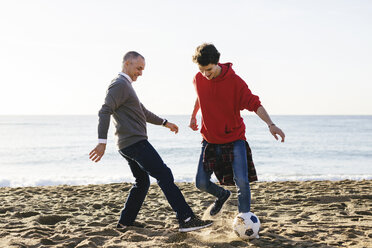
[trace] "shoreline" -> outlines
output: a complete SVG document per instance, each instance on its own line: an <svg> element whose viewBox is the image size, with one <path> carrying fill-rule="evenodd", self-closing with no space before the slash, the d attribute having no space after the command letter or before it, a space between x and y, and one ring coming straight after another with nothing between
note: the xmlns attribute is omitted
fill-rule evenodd
<svg viewBox="0 0 372 248"><path fill-rule="evenodd" d="M367 181L372 180L372 176L368 176L362 175L364 176L357 176L353 177L347 176L343 177L321 178L313 177L295 178L290 176L289 178L285 179L280 178L265 180L260 177L258 181L260 183L264 183L287 182L307 182L311 181L316 182L328 181L332 182L347 181ZM98 185L121 184L133 184L135 179L131 175L132 180L126 181L114 180L109 182L89 183L58 183L54 184L36 185L0 185L0 189L5 188L23 188L44 187L55 187L64 186L68 187L73 186L89 186ZM193 179L188 180L184 180L175 178L174 181L177 184L187 183L193 184L195 183ZM156 184L156 180L150 176L150 184ZM218 183L218 180L212 176L212 180L214 183Z"/></svg>
<svg viewBox="0 0 372 248"><path fill-rule="evenodd" d="M130 227L124 231L118 231L115 226L132 183L118 183L94 185L69 185L26 187L0 187L0 199L3 204L0 207L0 247L173 247L319 247L368 247L372 234L372 180L352 180L326 181L295 181L255 182L251 184L252 198L252 212L258 216L261 222L260 239L245 242L234 235L231 227L233 219L237 213L237 193L235 187L228 187L233 193L231 198L225 205L221 213L216 216L212 227L188 233L179 233L177 221L173 212L157 184L152 183L147 196L136 220L137 226ZM214 201L213 197L198 190L193 183L177 183L195 214L202 217L207 208Z"/></svg>

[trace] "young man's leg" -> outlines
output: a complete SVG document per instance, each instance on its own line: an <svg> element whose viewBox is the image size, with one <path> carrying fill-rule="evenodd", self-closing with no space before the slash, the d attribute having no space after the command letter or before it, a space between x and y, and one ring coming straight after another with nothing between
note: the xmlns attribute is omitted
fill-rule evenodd
<svg viewBox="0 0 372 248"><path fill-rule="evenodd" d="M135 183L131 189L123 209L121 213L120 218L118 223L118 227L120 227L119 223L123 226L128 226L132 225L136 218L145 198L149 188L150 182L148 173L141 169L137 162L124 155L120 152L125 159L127 160L134 177L135 177Z"/></svg>
<svg viewBox="0 0 372 248"><path fill-rule="evenodd" d="M203 156L205 148L205 147L207 143L208 142L204 141L203 142L199 163L196 178L196 187L202 191L207 192L217 197L216 201L215 201L213 206L210 211L210 215L213 216L217 214L221 209L223 205L231 195L231 192L221 187L210 181L212 172L207 172L204 170L203 161Z"/></svg>
<svg viewBox="0 0 372 248"><path fill-rule="evenodd" d="M204 170L203 161L203 156L205 148L205 147L207 143L206 141L203 141L198 167L196 177L196 187L200 190L208 193L213 195L218 198L224 195L225 191L225 189L221 187L210 181L213 171L207 172Z"/></svg>
<svg viewBox="0 0 372 248"><path fill-rule="evenodd" d="M234 142L234 160L232 166L233 166L234 180L237 187L238 193L238 208L239 212L250 212L251 198L250 186L248 176L247 158L245 140L239 140Z"/></svg>

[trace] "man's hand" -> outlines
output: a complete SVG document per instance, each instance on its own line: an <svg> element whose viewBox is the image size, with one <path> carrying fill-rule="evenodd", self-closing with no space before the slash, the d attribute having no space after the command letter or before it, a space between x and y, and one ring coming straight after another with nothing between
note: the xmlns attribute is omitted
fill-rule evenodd
<svg viewBox="0 0 372 248"><path fill-rule="evenodd" d="M165 127L169 128L173 133L174 131L176 135L178 132L178 126L176 124L169 122L167 122L165 126Z"/></svg>
<svg viewBox="0 0 372 248"><path fill-rule="evenodd" d="M97 162L100 161L100 160L104 154L106 148L106 144L104 143L99 143L89 154L89 160L90 158L93 162Z"/></svg>
<svg viewBox="0 0 372 248"><path fill-rule="evenodd" d="M192 130L197 131L198 129L197 121L196 117L191 117L189 126Z"/></svg>
<svg viewBox="0 0 372 248"><path fill-rule="evenodd" d="M277 135L279 135L281 138L281 142L284 142L285 138L285 134L284 133L281 129L274 125L271 125L269 129L271 133L275 138L277 141L278 139Z"/></svg>

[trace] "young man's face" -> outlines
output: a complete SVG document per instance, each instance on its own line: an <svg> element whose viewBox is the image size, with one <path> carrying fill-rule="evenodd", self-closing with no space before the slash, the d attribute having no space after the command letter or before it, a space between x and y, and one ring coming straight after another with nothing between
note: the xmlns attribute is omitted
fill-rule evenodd
<svg viewBox="0 0 372 248"><path fill-rule="evenodd" d="M199 65L199 69L203 76L209 80L210 80L218 76L220 72L220 67L216 64L208 64L207 66L203 66Z"/></svg>
<svg viewBox="0 0 372 248"><path fill-rule="evenodd" d="M143 58L139 56L137 58L126 61L125 64L126 74L131 78L133 82L137 80L138 77L142 75L142 71L144 70L145 66L145 62Z"/></svg>

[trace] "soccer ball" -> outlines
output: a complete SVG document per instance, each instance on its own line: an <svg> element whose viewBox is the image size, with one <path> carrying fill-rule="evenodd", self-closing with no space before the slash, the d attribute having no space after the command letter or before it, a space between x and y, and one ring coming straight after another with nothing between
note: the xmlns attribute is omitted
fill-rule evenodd
<svg viewBox="0 0 372 248"><path fill-rule="evenodd" d="M256 215L251 212L246 212L248 213L239 213L235 218L233 222L233 229L237 236L243 239L246 239L259 238L258 232L259 232L260 225L260 221Z"/></svg>

